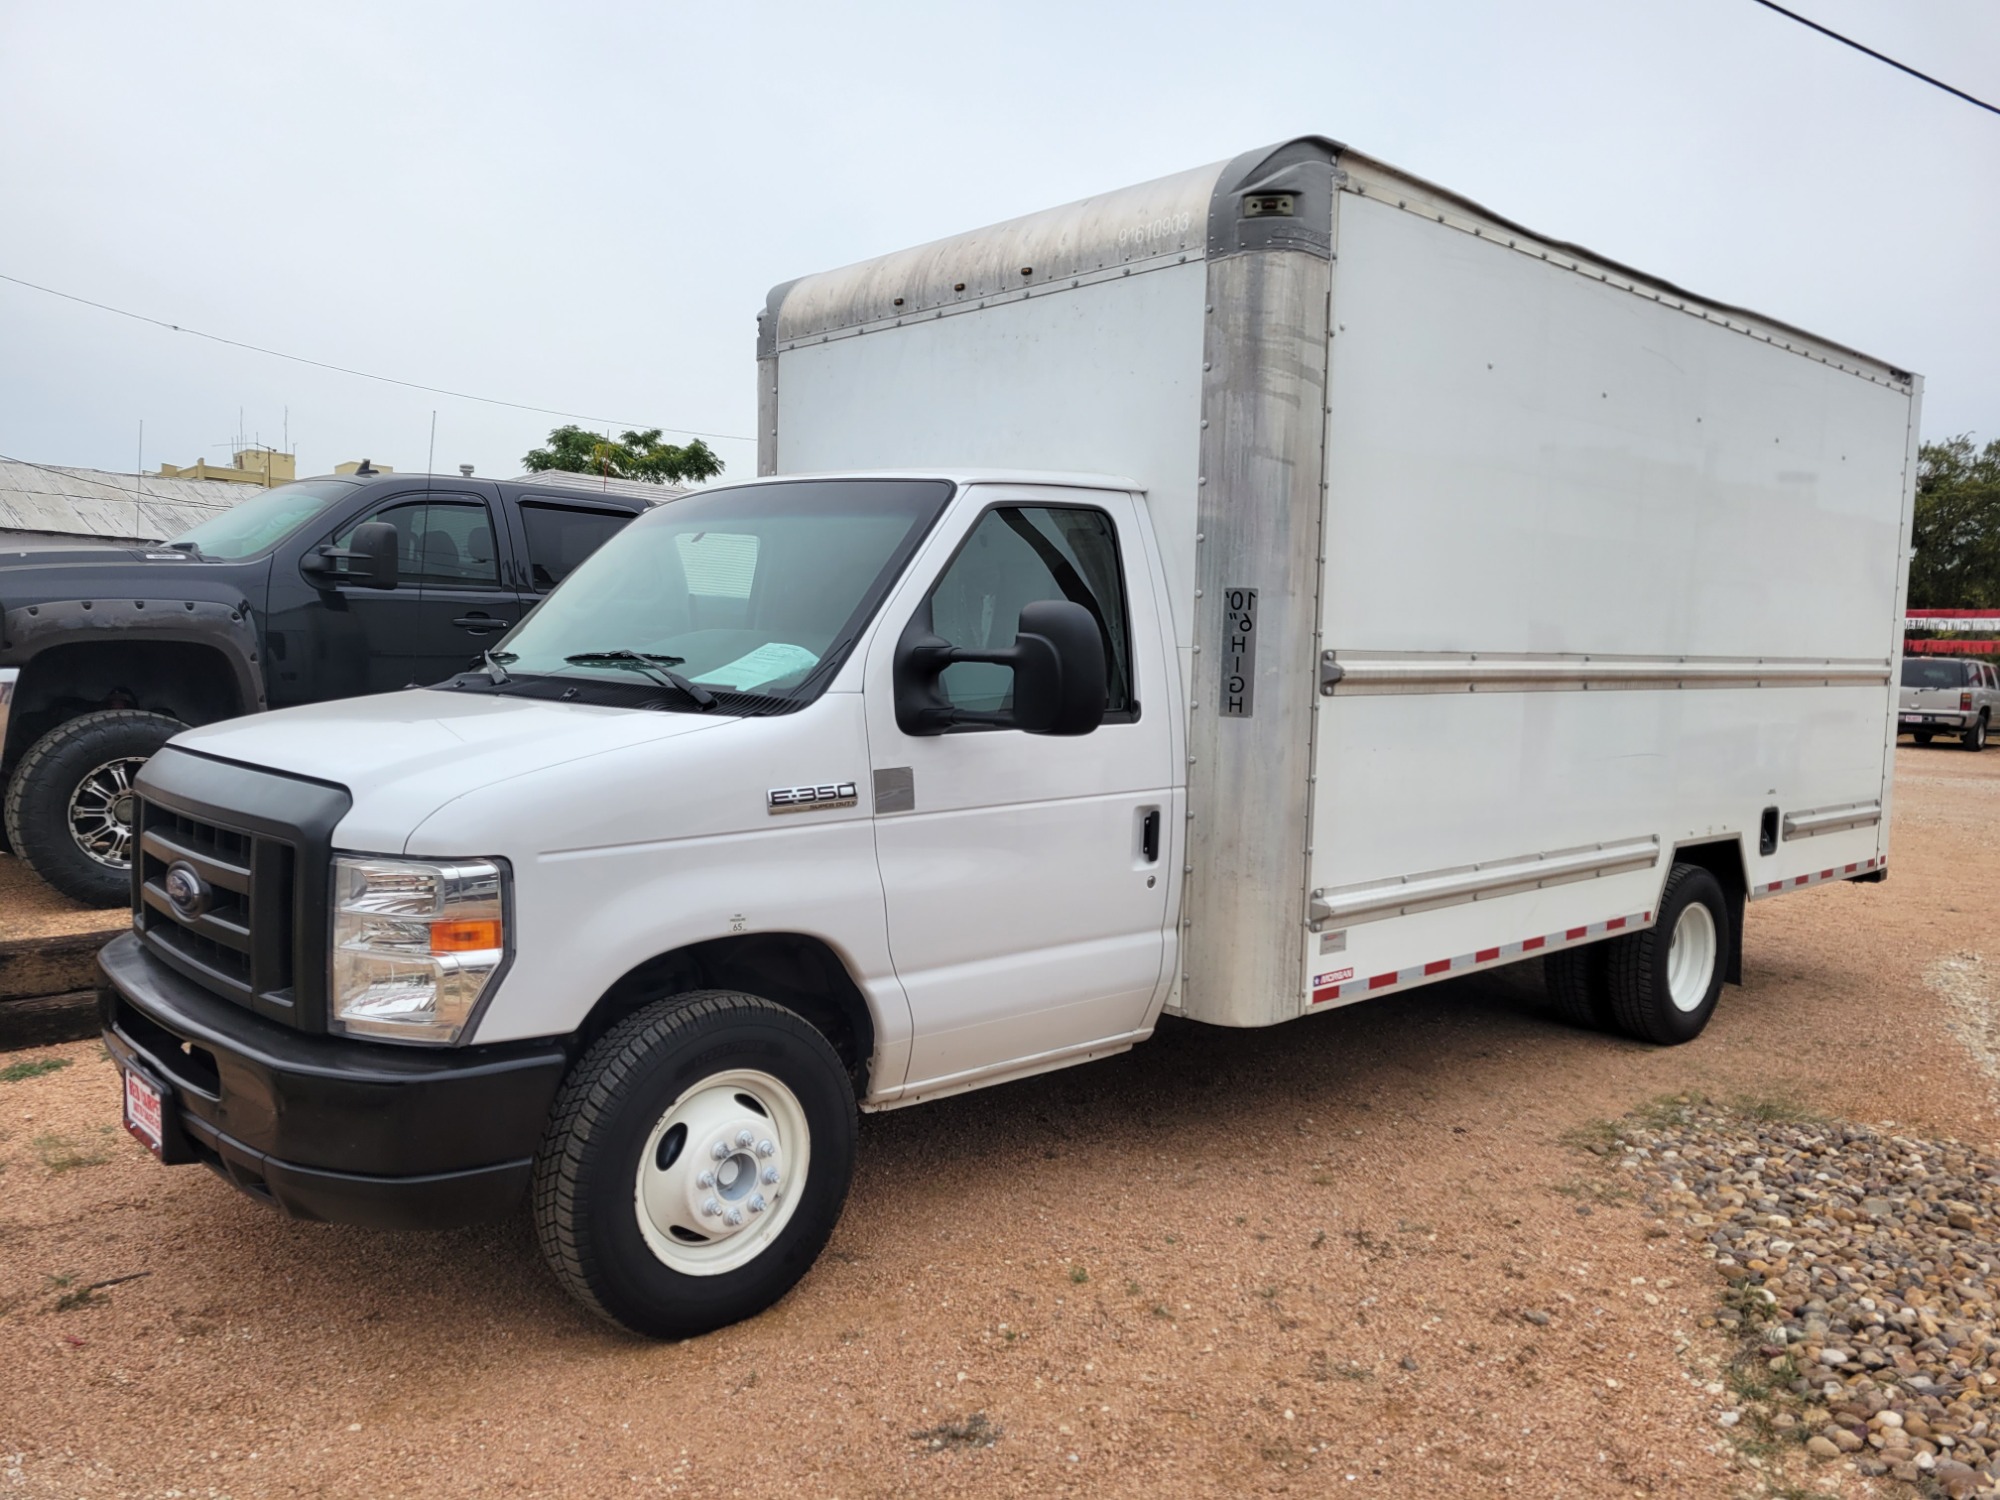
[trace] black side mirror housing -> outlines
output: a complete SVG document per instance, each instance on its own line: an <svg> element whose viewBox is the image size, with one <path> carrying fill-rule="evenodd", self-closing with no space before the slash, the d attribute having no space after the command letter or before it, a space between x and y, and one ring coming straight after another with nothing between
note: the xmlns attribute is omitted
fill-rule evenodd
<svg viewBox="0 0 2000 1500"><path fill-rule="evenodd" d="M322 575L324 583L349 582L380 589L393 589L399 584L399 539L395 526L388 522L372 521L356 526L352 536L352 547L344 549L326 545L304 559L301 569L309 574Z"/></svg>
<svg viewBox="0 0 2000 1500"><path fill-rule="evenodd" d="M898 724L906 734L935 735L962 724L1018 728L1028 733L1070 736L1091 733L1102 723L1107 703L1105 644L1101 629L1086 607L1069 600L1046 600L1030 603L1021 609L1014 645L989 653L951 646L936 635L927 609L914 618L897 647L894 673ZM957 662L979 662L1008 666L1014 673L1013 707L1005 712L987 713L956 708L945 699L939 685L940 673Z"/></svg>

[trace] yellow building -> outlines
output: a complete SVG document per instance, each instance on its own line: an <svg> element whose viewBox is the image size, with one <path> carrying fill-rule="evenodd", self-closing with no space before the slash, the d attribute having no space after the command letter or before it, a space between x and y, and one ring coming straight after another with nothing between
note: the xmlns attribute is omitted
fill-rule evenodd
<svg viewBox="0 0 2000 1500"><path fill-rule="evenodd" d="M222 481L270 487L291 482L297 478L295 454L257 447L236 450L231 467L212 465L200 459L195 465L184 467L162 464L157 477Z"/></svg>

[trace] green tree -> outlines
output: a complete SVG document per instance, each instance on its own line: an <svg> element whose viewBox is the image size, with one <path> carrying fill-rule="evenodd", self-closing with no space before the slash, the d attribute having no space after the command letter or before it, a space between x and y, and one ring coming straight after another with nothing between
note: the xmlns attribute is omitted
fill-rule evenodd
<svg viewBox="0 0 2000 1500"><path fill-rule="evenodd" d="M624 432L616 442L572 424L552 429L547 446L531 450L521 461L530 472L557 471L594 474L659 484L706 480L722 473L725 463L698 437L683 446L663 442L663 429Z"/></svg>
<svg viewBox="0 0 2000 1500"><path fill-rule="evenodd" d="M1913 550L1909 583L1909 605L1913 608L2000 608L2000 438L1978 449L1968 433L1944 441L1921 445L1914 509Z"/></svg>

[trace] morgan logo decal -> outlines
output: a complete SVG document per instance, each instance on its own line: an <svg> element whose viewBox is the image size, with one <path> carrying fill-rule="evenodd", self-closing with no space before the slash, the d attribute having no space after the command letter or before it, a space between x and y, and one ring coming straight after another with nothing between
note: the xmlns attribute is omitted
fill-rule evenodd
<svg viewBox="0 0 2000 1500"><path fill-rule="evenodd" d="M767 807L770 814L778 814L857 805L857 786L852 780L834 783L770 789L767 794Z"/></svg>

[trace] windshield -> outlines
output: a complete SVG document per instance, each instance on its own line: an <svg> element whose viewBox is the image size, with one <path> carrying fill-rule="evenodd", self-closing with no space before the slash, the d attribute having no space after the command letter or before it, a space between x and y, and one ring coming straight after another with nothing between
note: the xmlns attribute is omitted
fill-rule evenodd
<svg viewBox="0 0 2000 1500"><path fill-rule="evenodd" d="M1902 667L1901 685L1910 688L1959 688L1969 680L1968 664L1952 660L1930 660L1918 658L1905 658Z"/></svg>
<svg viewBox="0 0 2000 1500"><path fill-rule="evenodd" d="M232 560L252 556L276 545L303 523L315 517L356 488L354 482L335 479L315 479L281 486L255 495L173 539L168 545L194 544L205 558Z"/></svg>
<svg viewBox="0 0 2000 1500"><path fill-rule="evenodd" d="M823 689L953 491L950 482L926 480L834 480L751 485L685 497L632 523L583 562L492 654L515 676L549 675L627 681L670 670L715 696L732 693L805 702Z"/></svg>

